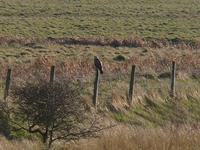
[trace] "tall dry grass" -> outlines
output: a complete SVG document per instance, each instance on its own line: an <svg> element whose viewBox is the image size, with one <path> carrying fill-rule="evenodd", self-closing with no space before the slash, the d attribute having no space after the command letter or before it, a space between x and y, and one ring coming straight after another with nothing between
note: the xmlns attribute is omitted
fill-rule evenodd
<svg viewBox="0 0 200 150"><path fill-rule="evenodd" d="M199 128L194 130L191 126L185 126L180 127L170 126L169 126L165 128L140 128L136 127L136 128L132 127L128 128L126 127L120 126L108 132L104 133L104 135L99 139L87 140L72 144L62 145L54 147L54 149L77 150L196 150L200 149L200 132Z"/></svg>
<svg viewBox="0 0 200 150"><path fill-rule="evenodd" d="M0 137L0 150L38 150L43 148L42 144L39 143L39 142L27 140L22 140L18 141L14 140L13 141L9 141L2 137Z"/></svg>
<svg viewBox="0 0 200 150"><path fill-rule="evenodd" d="M51 149L56 150L200 150L200 130L199 126L193 127L188 125L178 126L168 126L164 128L152 128L130 127L120 125L108 131L104 132L100 138L92 139L86 139L75 142L66 143L60 142L56 143ZM1 137L0 142L0 150L36 150L45 149L42 145L34 141L23 140L21 141L8 141Z"/></svg>

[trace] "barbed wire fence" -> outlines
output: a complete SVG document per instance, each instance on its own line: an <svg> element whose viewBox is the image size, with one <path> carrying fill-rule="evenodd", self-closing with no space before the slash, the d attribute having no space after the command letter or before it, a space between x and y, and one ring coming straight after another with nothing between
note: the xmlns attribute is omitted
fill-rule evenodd
<svg viewBox="0 0 200 150"><path fill-rule="evenodd" d="M179 80L175 80L176 75L178 70L172 66L176 63L173 62L171 67L166 67L168 68L164 71L168 73L160 77L152 75L148 70L141 73L138 69L137 71L137 66L135 66L136 70L134 76L134 82L132 95L130 95L130 86L131 78L131 69L126 71L120 71L112 73L104 73L100 78L100 84L98 85L99 89L99 101L95 105L99 105L99 107L104 107L108 103L112 103L113 99L113 94L118 95L122 97L128 101L130 97L133 97L133 102L136 97L144 95L148 95L148 93L156 92L162 94L163 98L164 99L172 94L171 97L175 96L176 93L181 91L180 88L184 92L190 91L191 89L195 89L199 91L200 84L199 80L195 80L195 81L188 79L188 81ZM91 97L94 95L93 91L95 75L92 75L76 74L73 78L74 81L78 82L80 86L84 87L85 93L86 94ZM22 81L25 82L29 78L20 78L20 77L13 79L12 76L12 71L9 67L5 76L7 79L1 80L0 85L1 90L1 95L4 95L4 101L9 95L9 93L11 82L16 84ZM42 78L50 80L58 80L62 78L66 78L70 74L66 73L57 77L56 70L56 66L52 66L49 71L49 75L43 72L39 72L40 75L39 78ZM34 75L37 73L33 73L33 77ZM56 75L53 78L52 75ZM35 76L36 80L38 77ZM190 82L189 84L186 82Z"/></svg>

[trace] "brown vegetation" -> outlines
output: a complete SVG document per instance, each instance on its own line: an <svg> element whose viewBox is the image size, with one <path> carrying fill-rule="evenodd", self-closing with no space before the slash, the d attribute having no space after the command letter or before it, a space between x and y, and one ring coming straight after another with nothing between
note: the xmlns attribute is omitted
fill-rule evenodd
<svg viewBox="0 0 200 150"><path fill-rule="evenodd" d="M17 141L18 140L9 141L2 137L0 137L0 150L40 150L44 148L41 143L33 141L27 140L23 139L25 140L21 140Z"/></svg>
<svg viewBox="0 0 200 150"><path fill-rule="evenodd" d="M189 125L185 125L178 127L173 126L169 125L168 127L162 128L148 128L132 127L118 126L105 133L100 139L96 139L82 140L78 142L65 143L61 142L56 143L52 148L57 150L61 149L68 150L115 150L172 150L179 150L177 149L186 150L198 150L200 146L200 132L199 128L195 128ZM1 139L0 144L0 149L15 150L31 149L38 150L42 149L41 145L33 141L24 140L22 141L6 141L5 139Z"/></svg>
<svg viewBox="0 0 200 150"><path fill-rule="evenodd" d="M199 142L200 134L199 129L195 129L195 130L191 127L186 125L186 126L181 127L177 128L173 126L171 126L164 128L147 128L145 129L141 128L137 128L131 127L133 128L121 127L117 128L109 132L104 134L104 136L100 138L102 139L92 141L91 143L90 141L83 143L77 143L70 146L66 146L65 149L84 150L93 150L91 149L100 150L117 150L115 149L122 150L179 150L177 149L186 150L195 150L199 149L200 145Z"/></svg>
<svg viewBox="0 0 200 150"><path fill-rule="evenodd" d="M147 57L141 57L135 56L131 57L127 60L122 62L111 61L107 60L103 60L103 64L105 76L110 76L120 74L125 75L130 74L131 64L135 64L137 69L137 73L145 75L146 73L155 74L158 76L162 74L170 71L172 61L175 60L177 65L177 69L179 73L187 75L191 77L196 77L200 76L200 59L199 55L189 54L184 56L176 54L172 55L165 53L167 54L150 55ZM20 64L12 64L13 76L14 79L20 79L18 78L28 79L34 76L39 73L42 78L49 78L49 73L51 65L56 65L56 76L64 76L70 78L78 79L79 78L90 79L94 72L94 66L93 61L82 59L74 60L76 59L69 59L64 62L57 61L49 57L41 57L30 63ZM2 69L0 71L0 80L5 79L6 72L10 64L2 62L0 65Z"/></svg>
<svg viewBox="0 0 200 150"><path fill-rule="evenodd" d="M31 47L36 48L36 43L44 43L59 44L64 45L62 44L73 45L90 45L101 46L122 47L149 47L154 48L173 47L183 49L196 49L200 48L200 42L198 41L192 40L178 39L180 38L170 39L152 39L135 37L131 37L124 39L109 38L99 37L74 37L56 38L52 38L50 37L45 39L37 38L33 38L13 37L0 37L0 45L10 45L17 44Z"/></svg>
<svg viewBox="0 0 200 150"><path fill-rule="evenodd" d="M128 58L120 62L103 59L104 70L105 74L101 77L101 96L100 94L101 103L106 103L107 107L108 101L112 103L112 109L118 112L127 111L123 115L126 117L130 115L136 118L128 118L131 123L145 124L145 129L139 127L125 130L120 129L115 132L112 131L106 134L99 140L86 141L86 144L81 143L75 143L78 145L73 145L67 143L66 147L61 145L62 148L69 149L97 149L140 149L144 150L149 149L184 149L199 149L198 140L200 136L198 127L198 116L195 111L194 115L196 118L191 119L186 115L192 123L195 119L195 128L191 124L179 129L172 127L156 128L152 129L148 127L148 125L163 124L171 119L170 117L166 119L163 117L163 113L168 117L168 112L161 112L161 114L156 114L160 111L160 107L154 107L159 110L158 112L148 104L159 105L165 103L168 96L168 83L166 84L163 79L170 78L171 63L174 59L177 64L177 78L185 82L189 80L187 83L177 84L177 93L181 102L185 103L184 109L189 110L188 105L190 105L191 99L195 97L195 100L199 99L199 87L197 81L199 81L200 73L200 59L199 54L192 50L188 50L186 54L181 54L173 51L173 49L169 52L163 51L158 53L159 49L155 51L150 51L143 56L135 55ZM32 80L32 81L41 79L49 81L50 67L55 64L56 68L56 78L69 78L76 82L84 85L85 89L91 89L94 75L94 71L93 60L87 59L77 59L70 58L65 61L56 61L56 59L51 57L41 57L27 63L11 64L5 62L1 62L0 66L0 81L5 81L6 72L9 67L12 67L12 82L16 84ZM136 70L137 82L135 90L134 100L136 105L142 108L138 114L137 108L133 108L135 114L129 114L128 110L123 109L128 107L126 101L126 91L129 80L131 66L133 63L137 66ZM34 47L34 41L25 39L28 41L24 43L18 41L13 43L19 43L23 45ZM93 94L86 91L83 95L91 102L90 95ZM79 39L75 44L80 44L81 40ZM143 81L147 82L147 79L152 79L147 83L142 83ZM149 101L145 101L146 96L151 100ZM48 39L52 44L54 39ZM193 115L193 112L188 112L189 115ZM127 118L124 119L118 118L125 122ZM15 145L11 141L10 146ZM181 119L179 115L176 119ZM199 104L194 103L195 107ZM113 43L117 43L120 41L116 41ZM172 111L170 107L168 111ZM60 39L62 44L63 39ZM7 45L7 42L2 43ZM197 82L194 85L193 82Z"/></svg>

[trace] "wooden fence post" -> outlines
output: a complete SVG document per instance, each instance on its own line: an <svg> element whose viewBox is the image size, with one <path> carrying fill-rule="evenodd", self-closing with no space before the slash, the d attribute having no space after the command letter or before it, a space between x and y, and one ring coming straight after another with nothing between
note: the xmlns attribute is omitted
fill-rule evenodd
<svg viewBox="0 0 200 150"><path fill-rule="evenodd" d="M5 102L6 100L6 99L9 94L10 85L11 81L11 69L8 69L7 72L6 80L5 85L4 98Z"/></svg>
<svg viewBox="0 0 200 150"><path fill-rule="evenodd" d="M131 105L133 100L133 96L134 90L133 92L134 88L135 80L135 76L136 66L134 65L133 64L131 74L131 78L129 88L129 105Z"/></svg>
<svg viewBox="0 0 200 150"><path fill-rule="evenodd" d="M50 83L54 83L53 82L55 78L55 66L51 66L50 77Z"/></svg>
<svg viewBox="0 0 200 150"><path fill-rule="evenodd" d="M175 61L172 62L172 66L171 79L171 91L170 92L172 93L170 93L173 98L175 95L175 88L176 74L176 65Z"/></svg>
<svg viewBox="0 0 200 150"><path fill-rule="evenodd" d="M94 106L97 107L98 99L98 91L100 76L100 72L98 68L96 68L96 75L94 83L94 89L93 102Z"/></svg>

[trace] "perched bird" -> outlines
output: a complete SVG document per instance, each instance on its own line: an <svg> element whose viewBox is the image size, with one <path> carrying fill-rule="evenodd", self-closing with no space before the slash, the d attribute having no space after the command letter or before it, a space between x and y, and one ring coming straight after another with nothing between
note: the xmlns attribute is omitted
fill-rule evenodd
<svg viewBox="0 0 200 150"><path fill-rule="evenodd" d="M97 56L94 56L94 63L96 67L100 72L102 75L103 73L102 63Z"/></svg>

